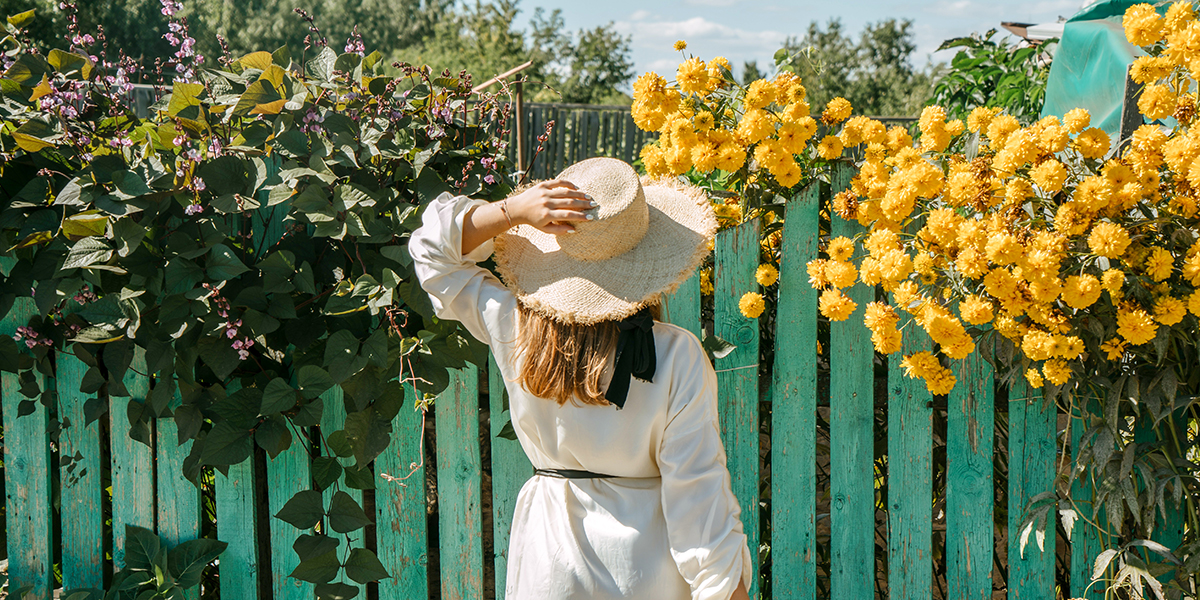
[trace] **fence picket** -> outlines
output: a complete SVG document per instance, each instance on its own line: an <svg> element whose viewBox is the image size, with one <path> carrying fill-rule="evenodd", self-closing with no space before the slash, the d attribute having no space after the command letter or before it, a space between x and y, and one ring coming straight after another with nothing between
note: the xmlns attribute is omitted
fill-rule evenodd
<svg viewBox="0 0 1200 600"><path fill-rule="evenodd" d="M154 531L155 524L154 451L141 442L132 439L129 434L131 428L127 414L131 402L144 402L149 390L149 379L143 374L147 371L144 349L135 346L133 358L122 382L131 396L125 397L109 397L110 436L110 453L112 464L112 513L114 565L118 568L124 567L125 525L135 525Z"/></svg>
<svg viewBox="0 0 1200 600"><path fill-rule="evenodd" d="M622 158L628 163L632 164L638 156L638 150L635 146L635 137L637 129L631 115L622 113L621 121L623 127Z"/></svg>
<svg viewBox="0 0 1200 600"><path fill-rule="evenodd" d="M663 306L663 319L666 321L689 330L700 339L703 339L703 335L700 310L701 306L701 296L698 272L694 274L686 280L672 293L666 296Z"/></svg>
<svg viewBox="0 0 1200 600"><path fill-rule="evenodd" d="M344 429L347 415L344 405L344 392L340 386L335 385L321 395L323 402L323 411L320 429L325 440L334 432ZM344 478L326 489L323 495L327 508L337 490L345 492L362 508L363 504L363 491L344 486ZM364 535L361 531L350 534L351 543L339 546L339 555L345 559L352 548L360 548L365 547ZM357 583L347 577L343 569L334 580L359 589L359 594L365 596L365 586ZM354 457L338 458L338 461L344 469L352 468L355 462ZM333 457L333 450L327 449L324 455ZM328 527L329 521L325 519L326 531L331 531ZM341 538L346 539L343 534L334 534Z"/></svg>
<svg viewBox="0 0 1200 600"><path fill-rule="evenodd" d="M215 486L217 538L229 544L220 557L219 582L221 600L254 600L258 597L259 583L257 503L255 497L256 478L253 465L255 457L250 458L228 468L228 475L214 471Z"/></svg>
<svg viewBox="0 0 1200 600"><path fill-rule="evenodd" d="M425 487L426 469L422 453L425 415L423 410L412 408L412 398L406 404L394 418L392 439L388 448L375 460L377 554L391 577L378 583L379 600L394 600L423 599L428 597L426 495Z"/></svg>
<svg viewBox="0 0 1200 600"><path fill-rule="evenodd" d="M1092 521L1101 527L1106 527L1107 521L1105 511L1101 511L1093 521L1093 503L1095 491L1093 480L1085 474L1077 474L1071 489L1071 497L1074 502L1073 508L1080 513L1070 540L1070 597L1092 600L1099 600L1105 597L1103 586L1093 586L1088 590L1094 566L1094 561L1104 547L1101 538L1101 533L1092 524L1084 520ZM1071 437L1072 465L1077 463L1084 433L1092 424L1082 419L1081 407L1075 409L1071 417ZM1089 412L1100 415L1098 400L1082 400L1091 404Z"/></svg>
<svg viewBox="0 0 1200 600"><path fill-rule="evenodd" d="M816 487L817 329L817 294L807 282L806 264L818 256L820 192L819 185L812 185L787 203L782 241L775 339L788 341L776 346L771 398L771 462L772 584L773 598L780 600L813 600L816 596L816 548L815 537Z"/></svg>
<svg viewBox="0 0 1200 600"><path fill-rule="evenodd" d="M946 537L947 583L949 597L967 600L990 600L992 596L992 575L995 528L993 521L994 487L993 468L995 381L991 365L976 352L961 361L954 361L954 372L957 383L948 400L946 455Z"/></svg>
<svg viewBox="0 0 1200 600"><path fill-rule="evenodd" d="M734 344L735 348L723 358L716 360L721 432L732 480L732 489L742 509L741 517L755 566L752 572L757 573L759 521L758 350L760 333L757 320L748 319L741 314L738 303L744 293L759 290L754 275L758 264L759 220L754 219L717 235L714 277L715 292L714 307L714 334ZM757 593L757 576L749 593L753 596Z"/></svg>
<svg viewBox="0 0 1200 600"><path fill-rule="evenodd" d="M1055 588L1054 574L1056 511L1050 511L1043 548L1039 548L1035 534L1030 534L1022 556L1020 547L1021 527L1026 505L1033 497L1041 493L1054 491L1056 409L1053 403L1046 407L1040 390L1031 389L1023 377L1018 377L1010 387L1008 405L1009 409L1008 560L1009 569L1008 588L1010 600L1025 600L1045 597L1047 591ZM1034 529L1038 529L1039 523L1034 522Z"/></svg>
<svg viewBox="0 0 1200 600"><path fill-rule="evenodd" d="M510 533L517 497L524 483L532 476L533 468L518 440L501 438L500 434L510 422L511 414L508 410L504 378L493 356L489 356L490 439L492 466L492 495L494 566L496 598L505 597L506 574Z"/></svg>
<svg viewBox="0 0 1200 600"><path fill-rule="evenodd" d="M893 354L888 357L888 388L889 392L887 469L888 491L887 495L889 560L889 597L898 600L919 600L932 598L932 483L932 396L922 379L906 377L900 365L900 355ZM932 343L925 331L917 327L909 327L904 336L901 354L906 356L918 352L932 350Z"/></svg>
<svg viewBox="0 0 1200 600"><path fill-rule="evenodd" d="M444 600L471 600L483 597L483 571L481 496L481 463L479 437L478 369L471 364L465 368L451 371L450 385L435 401L436 419L439 537L442 596Z"/></svg>
<svg viewBox="0 0 1200 600"><path fill-rule="evenodd" d="M60 454L64 459L71 458L70 462L60 466L62 545L62 569L64 589L101 588L103 584L102 570L104 559L102 493L102 471L99 420L86 424L84 406L95 394L81 394L80 389L85 374L89 368L82 360L64 352L57 356L56 386L62 418L69 423L63 430L60 437Z"/></svg>
<svg viewBox="0 0 1200 600"><path fill-rule="evenodd" d="M291 524L274 517L295 494L311 488L310 453L308 440L294 436L290 447L273 458L267 457L266 462L267 494L271 553L273 599L278 600L301 600L313 598L314 585L288 576L299 563L299 558L293 548L295 542L303 532Z"/></svg>
<svg viewBox="0 0 1200 600"><path fill-rule="evenodd" d="M847 320L830 324L830 363L837 366L830 373L830 446L831 593L834 598L871 598L874 593L874 571L875 494L873 478L874 365L869 332L862 324L865 306L874 299L874 288L859 284L846 289L846 293L858 306ZM831 235L853 238L865 230L859 223L834 218ZM849 169L840 165L833 174L833 193L845 189L849 180ZM859 247L853 261L858 262L862 251Z"/></svg>
<svg viewBox="0 0 1200 600"><path fill-rule="evenodd" d="M15 373L0 372L0 393L2 397L5 484L9 590L14 591L25 586L32 586L32 593L38 597L47 597L52 583L50 448L46 435L48 423L47 409L36 399L32 413L18 417L21 401L28 400L20 391L21 384ZM11 336L38 312L31 298L17 298L0 324L0 335ZM46 382L42 373L34 371L34 376L40 389L45 389Z"/></svg>
<svg viewBox="0 0 1200 600"><path fill-rule="evenodd" d="M157 503L157 531L169 548L199 537L201 520L200 507L200 489L183 476L183 464L192 447L192 439L179 444L177 425L171 416L155 420L157 457L156 463ZM181 406L182 398L177 388L174 397L169 407L173 410ZM199 598L199 588L184 591L183 598L190 600ZM155 385L164 385L160 379Z"/></svg>

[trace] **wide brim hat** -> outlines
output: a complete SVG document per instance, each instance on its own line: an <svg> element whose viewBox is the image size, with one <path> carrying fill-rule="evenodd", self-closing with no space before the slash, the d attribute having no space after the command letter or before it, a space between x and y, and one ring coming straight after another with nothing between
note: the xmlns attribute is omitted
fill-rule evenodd
<svg viewBox="0 0 1200 600"><path fill-rule="evenodd" d="M576 232L559 235L548 234L528 225L517 226L495 238L495 261L502 278L523 305L541 315L563 323L588 324L627 318L676 288L692 274L708 254L718 224L704 190L675 179L640 180L632 166L614 158L593 158L571 165L556 177L569 181L600 205L588 211L594 220L573 222Z"/></svg>

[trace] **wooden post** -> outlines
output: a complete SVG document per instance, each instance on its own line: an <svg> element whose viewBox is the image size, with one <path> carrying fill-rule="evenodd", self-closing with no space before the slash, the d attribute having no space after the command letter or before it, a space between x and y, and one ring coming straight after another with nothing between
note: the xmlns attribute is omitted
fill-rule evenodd
<svg viewBox="0 0 1200 600"><path fill-rule="evenodd" d="M518 170L524 170L528 167L525 163L527 155L528 145L525 132L525 117L523 95L523 81L518 81L514 83L515 95L514 110L517 165Z"/></svg>
<svg viewBox="0 0 1200 600"><path fill-rule="evenodd" d="M1144 86L1133 81L1127 68L1124 92L1124 96L1119 133L1115 144L1119 154L1131 141L1131 137L1135 130L1143 124L1143 119L1138 109L1138 103Z"/></svg>

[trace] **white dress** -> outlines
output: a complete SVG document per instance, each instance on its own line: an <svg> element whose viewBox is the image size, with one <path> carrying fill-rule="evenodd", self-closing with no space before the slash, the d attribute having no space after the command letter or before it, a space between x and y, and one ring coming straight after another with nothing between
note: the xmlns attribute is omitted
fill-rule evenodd
<svg viewBox="0 0 1200 600"><path fill-rule="evenodd" d="M632 377L625 408L557 402L535 397L515 383L516 298L493 274L475 264L492 254L491 240L465 256L461 253L461 231L464 212L483 201L443 194L428 205L421 224L408 242L417 274L439 317L460 321L476 338L489 345L506 382L512 421L518 440L535 468L584 470L616 476L611 479L562 479L535 475L523 486L517 501L511 530L506 594L507 600L545 600L634 598L644 600L728 600L741 580L749 590L753 565L718 430L716 376L699 341L690 332L670 324L655 322L653 330L658 365L652 384Z"/></svg>

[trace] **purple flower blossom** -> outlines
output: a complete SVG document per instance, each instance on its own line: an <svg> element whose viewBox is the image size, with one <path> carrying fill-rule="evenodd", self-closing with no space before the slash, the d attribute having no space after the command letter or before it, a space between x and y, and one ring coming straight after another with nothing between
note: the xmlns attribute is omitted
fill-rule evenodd
<svg viewBox="0 0 1200 600"><path fill-rule="evenodd" d="M485 182L489 184L490 185L494 185L496 181L495 182L495 178L492 174L488 174L483 178Z"/></svg>
<svg viewBox="0 0 1200 600"><path fill-rule="evenodd" d="M189 216L200 214L204 212L204 206L198 203L194 203L188 205L184 210L185 214Z"/></svg>

